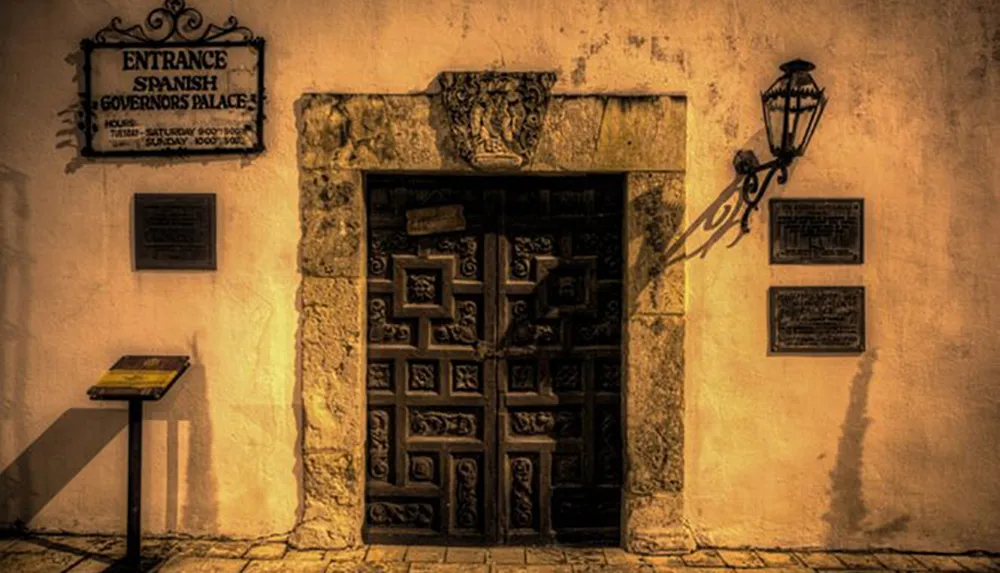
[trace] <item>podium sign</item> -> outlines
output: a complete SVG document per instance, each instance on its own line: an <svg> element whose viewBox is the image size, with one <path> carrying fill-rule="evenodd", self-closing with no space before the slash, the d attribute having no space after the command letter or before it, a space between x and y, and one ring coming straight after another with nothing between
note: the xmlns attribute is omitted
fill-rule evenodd
<svg viewBox="0 0 1000 573"><path fill-rule="evenodd" d="M97 384L88 389L88 394L92 399L103 400L127 400L132 399L157 400L162 397L189 367L188 356L123 356L102 377Z"/></svg>
<svg viewBox="0 0 1000 573"><path fill-rule="evenodd" d="M177 381L189 367L189 356L144 356L126 355L119 359L87 393L92 400L124 400L128 402L128 421L127 526L126 555L120 564L129 571L138 571L142 569L140 520L141 504L142 414L144 401L159 400Z"/></svg>

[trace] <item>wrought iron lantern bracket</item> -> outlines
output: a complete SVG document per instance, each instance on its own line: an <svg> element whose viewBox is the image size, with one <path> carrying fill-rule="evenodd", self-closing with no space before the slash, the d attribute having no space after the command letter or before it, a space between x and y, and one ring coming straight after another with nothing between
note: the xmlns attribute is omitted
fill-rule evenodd
<svg viewBox="0 0 1000 573"><path fill-rule="evenodd" d="M741 194L745 209L741 218L741 232L749 233L749 218L751 213L756 210L773 178L780 184L786 184L788 177L788 169L795 158L803 155L814 132L827 102L825 92L815 82L809 72L815 68L812 63L802 60L792 60L781 65L782 74L761 96L763 112L770 150L775 159L762 164L752 150L738 150L733 160L734 170L742 177ZM766 170L762 183L757 174Z"/></svg>

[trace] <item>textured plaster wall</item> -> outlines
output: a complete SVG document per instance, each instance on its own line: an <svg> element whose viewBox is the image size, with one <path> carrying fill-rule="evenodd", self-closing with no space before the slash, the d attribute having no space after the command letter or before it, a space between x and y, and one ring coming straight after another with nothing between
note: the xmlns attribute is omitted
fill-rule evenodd
<svg viewBox="0 0 1000 573"><path fill-rule="evenodd" d="M145 521L148 530L252 536L289 530L294 526L301 493L296 371L298 203L295 103L304 92L397 93L424 91L440 71L462 69L558 69L557 93L677 93L687 95L687 274L685 513L700 542L722 545L843 546L879 545L915 549L1000 549L1000 351L998 347L1000 210L996 152L1000 66L1000 10L994 1L645 1L453 2L205 1L194 4L214 23L232 13L268 40L267 153L250 160L84 164L74 158L72 127L76 43L116 17L139 23L156 3L11 0L0 5L0 214L3 222L0 487L19 496L0 498L0 521L29 514L31 527L94 531L120 530L124 524L124 417L117 406L91 404L83 391L117 355L129 352L190 353L198 365L164 403L148 408ZM735 244L736 229L725 230L733 150L748 146L763 152L757 93L774 79L778 63L798 56L813 60L832 99L810 151L775 195L866 198L867 263L860 267L768 267L765 209L754 215L752 233ZM860 357L766 357L766 288L782 284L860 284L868 287L869 351ZM130 270L129 203L132 192L215 192L219 194L219 271L212 273L134 273ZM33 495L12 484L27 479Z"/></svg>

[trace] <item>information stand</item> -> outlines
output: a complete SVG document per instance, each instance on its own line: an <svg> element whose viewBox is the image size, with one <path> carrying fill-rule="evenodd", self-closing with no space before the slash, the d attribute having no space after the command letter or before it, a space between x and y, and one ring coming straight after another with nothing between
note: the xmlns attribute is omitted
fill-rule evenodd
<svg viewBox="0 0 1000 573"><path fill-rule="evenodd" d="M141 538L140 525L141 503L142 424L143 402L160 400L189 367L189 356L128 356L120 358L97 384L88 389L87 393L92 400L122 400L128 402L128 470L126 555L120 564L125 570L141 571Z"/></svg>

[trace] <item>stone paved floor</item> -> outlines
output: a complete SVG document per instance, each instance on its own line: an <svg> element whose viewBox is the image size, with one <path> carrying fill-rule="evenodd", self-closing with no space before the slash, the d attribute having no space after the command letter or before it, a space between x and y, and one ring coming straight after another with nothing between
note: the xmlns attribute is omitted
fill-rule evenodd
<svg viewBox="0 0 1000 573"><path fill-rule="evenodd" d="M150 570L159 573L346 573L351 572L420 573L424 572L487 573L663 572L678 573L805 573L825 571L840 573L861 571L885 573L890 571L1000 573L1000 555L958 555L882 552L866 553L703 549L684 556L640 556L609 548L537 548L509 547L487 548L417 546L375 546L353 551L298 551L289 549L282 539L259 541L224 541L145 539L142 554L158 561ZM115 537L73 536L46 536L0 540L0 573L99 573L110 569L109 565L124 554L124 539Z"/></svg>

